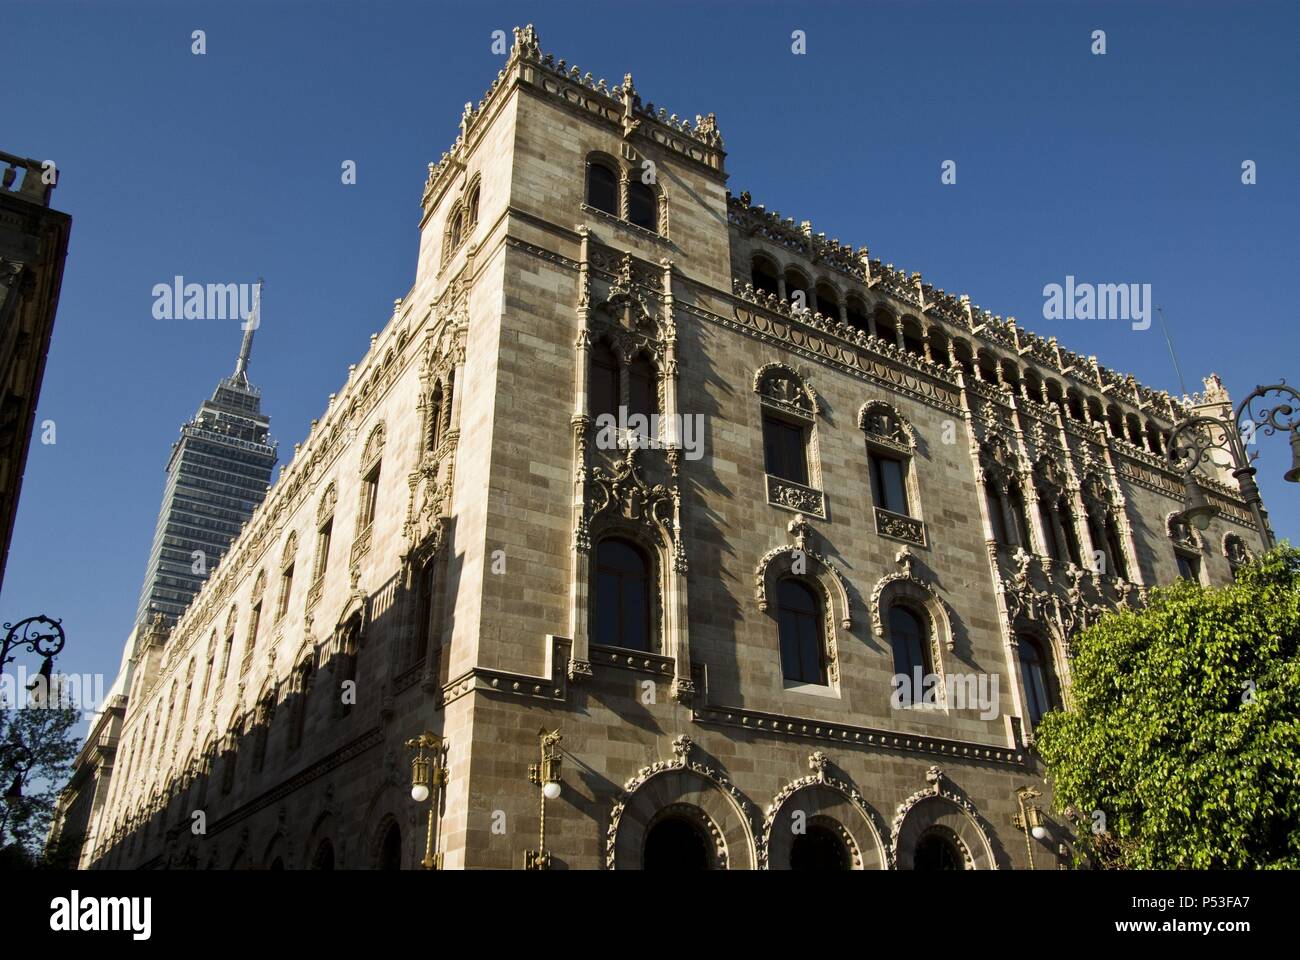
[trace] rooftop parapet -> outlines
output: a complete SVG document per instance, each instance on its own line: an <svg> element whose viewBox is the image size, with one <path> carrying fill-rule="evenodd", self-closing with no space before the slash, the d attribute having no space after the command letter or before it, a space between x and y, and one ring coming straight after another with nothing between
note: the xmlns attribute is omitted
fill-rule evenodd
<svg viewBox="0 0 1300 960"><path fill-rule="evenodd" d="M529 63L552 76L604 99L602 115L620 124L626 138L639 131L666 145L683 139L697 149L689 148L681 152L719 173L723 172L723 142L714 114L696 115L694 123L651 103L644 104L635 90L631 73L624 74L623 83L610 87L604 78L597 79L577 66L542 51L533 25L513 29L514 41L506 63L477 104L466 102L460 121L460 134L436 163L430 163L422 203L426 207L446 172L461 168L469 136L519 63ZM660 130L660 136L653 136L654 129Z"/></svg>
<svg viewBox="0 0 1300 960"><path fill-rule="evenodd" d="M756 234L802 256L814 264L823 265L971 335L1020 356L1027 356L1050 370L1174 422L1186 415L1186 404L1162 390L1155 390L1139 383L1131 374L1122 374L1100 365L1095 356L1084 357L1060 346L1055 337L1046 338L1020 327L1014 317L1003 318L972 304L967 294L953 295L924 281L920 273L900 269L872 258L866 246L855 249L837 238L827 239L825 233L814 233L810 220L799 222L753 203L749 192L728 197L728 221L751 236Z"/></svg>
<svg viewBox="0 0 1300 960"><path fill-rule="evenodd" d="M50 195L56 180L53 166L48 167L51 173L48 183L46 175L46 162L17 156L0 151L0 166L5 167L0 175L0 192L13 194L19 197L44 206L49 206ZM13 190L19 169L23 171L23 178L17 190Z"/></svg>

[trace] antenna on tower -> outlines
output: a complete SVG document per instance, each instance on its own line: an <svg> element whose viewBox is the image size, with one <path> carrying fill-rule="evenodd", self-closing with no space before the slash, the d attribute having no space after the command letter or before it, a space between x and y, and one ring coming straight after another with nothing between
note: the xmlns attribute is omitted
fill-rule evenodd
<svg viewBox="0 0 1300 960"><path fill-rule="evenodd" d="M241 379L247 382L247 368L251 353L251 348L255 329L260 325L260 306L261 292L264 281L260 276L256 282L251 312L244 324L244 334L235 370L232 379Z"/></svg>
<svg viewBox="0 0 1300 960"><path fill-rule="evenodd" d="M1162 306L1157 306L1157 312L1159 316L1162 331L1165 337L1181 390L1183 396L1188 396L1187 390L1183 376L1165 320Z"/></svg>

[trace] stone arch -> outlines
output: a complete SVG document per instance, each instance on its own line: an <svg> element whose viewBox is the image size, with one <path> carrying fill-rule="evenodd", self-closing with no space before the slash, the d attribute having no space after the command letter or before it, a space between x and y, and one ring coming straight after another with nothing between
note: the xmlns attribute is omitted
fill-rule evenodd
<svg viewBox="0 0 1300 960"><path fill-rule="evenodd" d="M769 807L763 823L760 856L763 869L789 869L793 843L793 825L796 811L802 812L806 823L820 823L833 827L845 843L850 855L851 870L890 869L893 865L890 847L884 841L879 816L852 785L830 776L826 756L818 751L809 756L811 775L792 781L778 793Z"/></svg>
<svg viewBox="0 0 1300 960"><path fill-rule="evenodd" d="M317 526L321 525L332 516L337 500L337 490L335 484L331 481L326 487L319 501L316 516Z"/></svg>
<svg viewBox="0 0 1300 960"><path fill-rule="evenodd" d="M793 412L797 412L806 418L819 414L821 410L818 398L809 378L801 374L789 365L779 362L770 362L758 368L753 377L753 390L763 398ZM789 387L777 387L776 381L788 381Z"/></svg>
<svg viewBox="0 0 1300 960"><path fill-rule="evenodd" d="M360 466L360 473L365 474L374 462L382 456L385 442L385 423L381 421L371 429L364 446Z"/></svg>
<svg viewBox="0 0 1300 960"><path fill-rule="evenodd" d="M892 824L890 842L897 869L912 869L915 850L919 841L930 831L943 832L947 839L953 840L965 859L967 869L998 869L994 841L973 804L948 783L940 767L930 767L926 775L931 787L912 794L899 805Z"/></svg>
<svg viewBox="0 0 1300 960"><path fill-rule="evenodd" d="M873 632L880 638L885 637L885 610L892 603L903 602L923 617L929 627L933 644L936 648L935 665L937 669L940 662L937 647L941 644L950 651L954 651L956 637L948 607L931 584L912 571L913 558L910 550L905 547L896 554L895 562L901 567L898 572L883 577L874 587L869 601Z"/></svg>
<svg viewBox="0 0 1300 960"><path fill-rule="evenodd" d="M871 400L863 404L858 413L856 422L859 429L867 433L874 439L882 439L907 448L909 452L915 449L917 441L916 433L909 420L892 404L882 400ZM876 414L887 414L897 429L896 434L878 433L872 427L872 421Z"/></svg>
<svg viewBox="0 0 1300 960"><path fill-rule="evenodd" d="M650 828L667 812L692 816L712 840L715 866L726 869L755 869L760 865L754 838L752 807L737 788L717 769L692 759L693 744L689 737L679 736L673 742L675 758L669 761L658 761L643 768L627 782L612 809L606 839L605 865L607 869L637 869L641 867L644 842Z"/></svg>
<svg viewBox="0 0 1300 960"><path fill-rule="evenodd" d="M1232 564L1237 565L1250 562L1254 559L1254 555L1240 535L1232 532L1228 532L1223 535L1221 542L1222 555Z"/></svg>
<svg viewBox="0 0 1300 960"><path fill-rule="evenodd" d="M1205 543L1202 535L1193 524L1186 520L1182 511L1170 511L1165 518L1165 527L1168 538L1176 545L1199 552L1204 549Z"/></svg>

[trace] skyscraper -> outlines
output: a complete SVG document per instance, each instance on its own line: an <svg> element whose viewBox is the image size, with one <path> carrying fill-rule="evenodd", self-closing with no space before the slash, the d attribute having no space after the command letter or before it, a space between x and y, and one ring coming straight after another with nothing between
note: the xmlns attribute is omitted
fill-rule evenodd
<svg viewBox="0 0 1300 960"><path fill-rule="evenodd" d="M181 435L172 448L162 502L136 615L136 625L143 624L155 610L172 623L188 605L208 575L265 496L277 456L275 443L269 438L269 417L260 411L261 392L250 383L247 372L256 322L247 324L234 374L219 381L211 398L203 403L193 419L181 426Z"/></svg>

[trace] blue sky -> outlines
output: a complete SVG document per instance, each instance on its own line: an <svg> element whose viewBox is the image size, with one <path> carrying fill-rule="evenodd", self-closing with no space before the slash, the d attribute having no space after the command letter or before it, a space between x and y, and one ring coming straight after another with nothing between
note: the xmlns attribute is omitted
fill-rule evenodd
<svg viewBox="0 0 1300 960"><path fill-rule="evenodd" d="M1300 5L1292 3L777 3L655 4L143 3L6 2L0 44L9 90L0 150L56 161L62 173L54 204L73 215L72 241L37 419L57 423L57 444L32 447L0 608L9 622L41 611L62 618L69 637L62 670L114 674L140 589L170 447L181 425L234 365L240 334L236 322L154 320L151 289L178 274L200 282L267 281L251 370L283 452L291 450L414 279L420 194L427 167L454 139L462 103L480 98L504 59L491 51L491 32L534 21L544 49L614 83L630 70L643 97L684 117L715 110L726 144L732 189L925 278L1155 387L1179 391L1159 325L1140 333L1117 321L1043 321L1043 285L1066 279L1148 283L1167 317L1190 389L1213 369L1239 398L1260 382L1300 378L1294 343L1300 150ZM1280 480L1290 454L1280 438L1261 439L1261 484L1279 536L1300 534L1300 492ZM1090 54L1092 30L1106 31L1107 55ZM207 54L190 53L192 30L206 30ZM807 54L791 54L791 31L806 31ZM940 184L943 161L957 161L957 184ZM1241 184L1242 161L1256 161L1258 184ZM339 182L343 161L357 161L357 184Z"/></svg>

